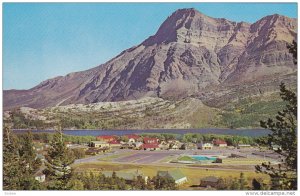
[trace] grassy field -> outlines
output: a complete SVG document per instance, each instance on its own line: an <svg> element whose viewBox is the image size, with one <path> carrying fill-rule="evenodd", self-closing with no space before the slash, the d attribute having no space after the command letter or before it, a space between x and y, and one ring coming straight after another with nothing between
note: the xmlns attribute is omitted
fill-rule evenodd
<svg viewBox="0 0 300 196"><path fill-rule="evenodd" d="M195 161L195 159L194 159L189 156L181 156L183 157L179 157L178 160L179 161Z"/></svg>
<svg viewBox="0 0 300 196"><path fill-rule="evenodd" d="M223 160L222 164L227 165L259 165L264 162L267 162L267 160L251 158L226 158L228 159L223 159Z"/></svg>
<svg viewBox="0 0 300 196"><path fill-rule="evenodd" d="M253 178L260 178L265 179L265 182L269 180L268 176L251 171L235 170L218 170L214 168L210 169L199 168L191 167L192 168L187 167L177 168L179 167L164 166L144 165L122 164L117 164L101 162L94 163L80 164L74 165L75 171L95 171L99 172L103 170L114 171L125 171L130 172L139 170L145 175L152 177L156 175L157 171L162 170L168 171L166 170L180 169L183 174L187 176L188 182L179 189L190 189L190 186L199 184L201 178L209 176L213 176L225 178L238 178L241 172L243 172L249 184L250 185Z"/></svg>

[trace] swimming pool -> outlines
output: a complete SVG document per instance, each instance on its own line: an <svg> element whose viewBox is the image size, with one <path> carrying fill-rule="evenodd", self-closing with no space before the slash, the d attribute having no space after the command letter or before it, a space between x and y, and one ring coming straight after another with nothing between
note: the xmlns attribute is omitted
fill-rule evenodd
<svg viewBox="0 0 300 196"><path fill-rule="evenodd" d="M214 157L210 157L197 155L196 155L191 155L190 157L196 160L201 161L214 161L218 158Z"/></svg>

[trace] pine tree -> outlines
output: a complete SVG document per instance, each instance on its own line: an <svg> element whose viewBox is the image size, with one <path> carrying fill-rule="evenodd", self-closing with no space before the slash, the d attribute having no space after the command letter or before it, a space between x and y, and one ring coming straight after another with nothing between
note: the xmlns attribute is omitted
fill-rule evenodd
<svg viewBox="0 0 300 196"><path fill-rule="evenodd" d="M240 190L240 184L238 179L237 178L233 178L235 179L231 182L229 189L232 190Z"/></svg>
<svg viewBox="0 0 300 196"><path fill-rule="evenodd" d="M46 158L46 164L47 168L45 172L50 178L51 182L48 187L50 189L58 190L62 190L69 189L67 185L68 181L71 177L72 173L72 170L70 166L74 161L75 160L73 152L67 148L64 142L63 135L61 129L59 128L54 135L52 140L50 144L50 148L48 151Z"/></svg>
<svg viewBox="0 0 300 196"><path fill-rule="evenodd" d="M4 131L3 144L3 169L4 173L3 178L4 190L37 190L41 189L41 185L34 177L34 172L40 165L36 164L35 159L35 153L33 149L32 137L31 133L27 133L23 139L24 140L19 140L11 131L9 127L5 127ZM18 144L21 143L21 145Z"/></svg>
<svg viewBox="0 0 300 196"><path fill-rule="evenodd" d="M27 133L21 141L21 147L19 151L19 152L21 159L23 165L25 170L32 174L36 168L40 166L34 164L35 162L36 153L35 152L33 148L34 147L33 142L33 137L31 131L28 131Z"/></svg>
<svg viewBox="0 0 300 196"><path fill-rule="evenodd" d="M161 95L161 87L159 85L156 90L157 90L157 97L160 97Z"/></svg>
<svg viewBox="0 0 300 196"><path fill-rule="evenodd" d="M254 178L252 181L252 189L255 190L262 190L262 186L260 182Z"/></svg>
<svg viewBox="0 0 300 196"><path fill-rule="evenodd" d="M271 177L272 185L271 189L280 190L293 190L297 189L297 97L295 93L287 89L283 83L281 83L280 88L281 93L280 94L282 99L287 103L285 109L281 111L276 115L276 119L269 119L266 121L261 121L261 126L272 131L272 134L269 134L264 144L272 148L273 145L277 145L280 147L274 151L279 154L282 158L282 164L274 165L270 163L264 163L260 166L256 166L257 173L258 172L267 174Z"/></svg>
<svg viewBox="0 0 300 196"><path fill-rule="evenodd" d="M144 179L143 180L142 176L137 176L137 179L133 181L135 182L131 183L133 184L133 189L140 190L145 190L146 188L146 183Z"/></svg>
<svg viewBox="0 0 300 196"><path fill-rule="evenodd" d="M153 180L155 188L155 190L176 190L177 188L175 181L171 178L167 176L163 177L158 175L154 177Z"/></svg>
<svg viewBox="0 0 300 196"><path fill-rule="evenodd" d="M247 188L247 183L243 172L241 173L240 174L239 183L240 185L239 186L240 190L246 190Z"/></svg>
<svg viewBox="0 0 300 196"><path fill-rule="evenodd" d="M17 142L18 143L17 139L12 133L10 128L5 126L3 134L3 189L6 190L20 190L21 188L20 181L19 179L22 175L22 173L20 165L20 159Z"/></svg>
<svg viewBox="0 0 300 196"><path fill-rule="evenodd" d="M227 184L225 179L224 178L220 178L218 181L218 183L216 187L217 190L225 190L229 188Z"/></svg>
<svg viewBox="0 0 300 196"><path fill-rule="evenodd" d="M34 147L33 142L33 137L31 131L28 131L21 141L20 140L21 145L19 151L21 168L23 175L19 178L20 180L21 185L22 189L27 190L37 190L41 188L40 184L34 177L34 173L35 173L37 169L39 169L41 165L41 161L34 159L36 158L36 154L33 148Z"/></svg>
<svg viewBox="0 0 300 196"><path fill-rule="evenodd" d="M72 179L68 182L67 187L68 187L72 190L84 190L84 184L81 180L77 179Z"/></svg>
<svg viewBox="0 0 300 196"><path fill-rule="evenodd" d="M293 56L293 61L296 66L297 62L297 43L294 39L292 43L292 44L287 46L287 47L289 50L289 51Z"/></svg>

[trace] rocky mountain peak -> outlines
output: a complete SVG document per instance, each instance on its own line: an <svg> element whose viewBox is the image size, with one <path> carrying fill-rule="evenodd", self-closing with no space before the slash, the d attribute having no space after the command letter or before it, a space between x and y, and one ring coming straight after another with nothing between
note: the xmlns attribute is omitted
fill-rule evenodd
<svg viewBox="0 0 300 196"><path fill-rule="evenodd" d="M151 45L164 43L177 42L181 42L190 43L190 38L192 35L193 31L198 27L195 27L200 25L199 24L195 26L195 24L197 23L193 21L203 22L209 20L209 17L201 13L195 9L193 8L189 8L185 9L179 9L170 15L162 24L155 35L148 38L143 44L148 46Z"/></svg>
<svg viewBox="0 0 300 196"><path fill-rule="evenodd" d="M136 99L144 97L156 97L178 99L199 94L207 99L211 95L207 89L212 88L216 91L220 90L226 85L243 85L259 81L263 85L265 81L281 76L284 77L294 73L297 69L293 62L293 57L288 51L286 45L292 42L297 36L297 20L276 14L265 17L252 24L244 22L236 22L221 18L214 18L207 16L192 8L187 9L180 9L171 14L162 24L156 33L137 46L125 50L114 58L103 64L91 69L47 80L34 88L24 91L4 91L4 108L10 108L24 106L39 108L48 106L63 105L78 103L95 103L103 101L115 101Z"/></svg>

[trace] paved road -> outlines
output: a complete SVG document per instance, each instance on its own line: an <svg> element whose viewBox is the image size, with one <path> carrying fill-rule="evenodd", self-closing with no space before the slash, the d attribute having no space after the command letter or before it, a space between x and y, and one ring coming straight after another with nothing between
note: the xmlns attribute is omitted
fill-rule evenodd
<svg viewBox="0 0 300 196"><path fill-rule="evenodd" d="M98 161L99 158L103 158L105 157L112 156L112 155L121 153L122 152L117 152L115 153L107 153L99 155L97 155L81 159L78 159L74 161L74 164L85 163L91 162L95 162Z"/></svg>

